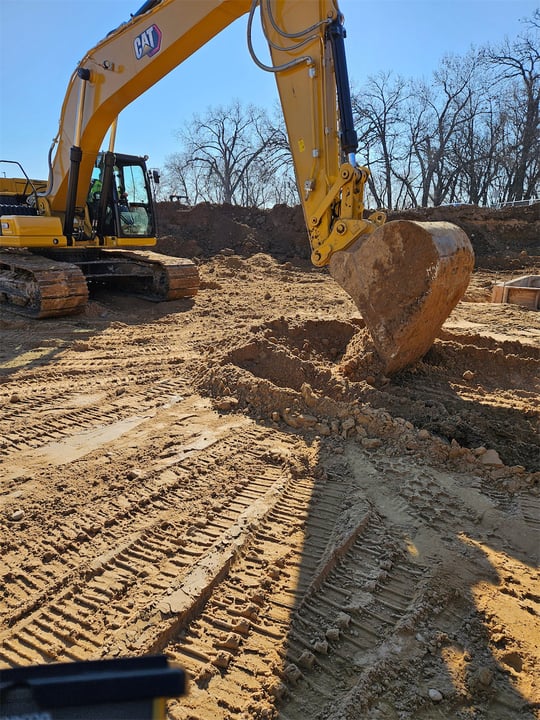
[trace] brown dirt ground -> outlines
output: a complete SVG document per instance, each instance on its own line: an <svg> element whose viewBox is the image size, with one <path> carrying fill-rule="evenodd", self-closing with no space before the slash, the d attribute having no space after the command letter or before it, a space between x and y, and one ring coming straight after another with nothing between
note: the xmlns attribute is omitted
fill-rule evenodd
<svg viewBox="0 0 540 720"><path fill-rule="evenodd" d="M327 272L310 267L300 210L281 207L267 212L205 205L191 209L163 203L161 251L197 259L203 286L196 298L157 305L94 286L85 315L33 322L0 311L0 494L1 592L0 667L163 653L190 673L190 694L168 702L169 719L419 719L511 720L540 717L539 539L540 503L538 452L540 313L515 305L489 303L493 282L540 272L538 207L498 213L461 208L432 211L431 217L461 223L473 240L478 261L470 287L421 363L389 379L381 373L360 314Z"/></svg>

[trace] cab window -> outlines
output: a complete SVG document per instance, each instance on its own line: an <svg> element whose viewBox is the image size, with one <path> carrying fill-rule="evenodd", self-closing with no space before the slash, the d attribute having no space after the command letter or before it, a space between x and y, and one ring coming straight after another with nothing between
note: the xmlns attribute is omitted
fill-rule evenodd
<svg viewBox="0 0 540 720"><path fill-rule="evenodd" d="M153 235L154 228L147 182L144 169L139 165L121 165L114 168L114 174L115 191L120 229L119 235L126 237L147 237Z"/></svg>

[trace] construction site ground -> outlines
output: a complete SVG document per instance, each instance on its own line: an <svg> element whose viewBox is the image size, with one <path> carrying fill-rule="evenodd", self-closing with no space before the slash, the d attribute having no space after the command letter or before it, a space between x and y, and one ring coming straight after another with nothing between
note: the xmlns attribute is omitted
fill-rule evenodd
<svg viewBox="0 0 540 720"><path fill-rule="evenodd" d="M540 717L539 444L540 313L517 305L489 303L493 283L539 272L538 213L473 217L471 209L451 209L449 220L462 218L477 253L477 266L468 290L421 363L389 379L382 374L359 312L326 271L311 268L299 209L277 208L271 212L202 206L190 210L166 202L161 209L163 236L157 251L197 258L202 284L195 299L154 304L94 285L85 314L37 322L0 311L0 617L0 668L77 660L126 657L162 653L189 673L189 694L168 701L167 714L173 720L216 719L528 720Z"/></svg>

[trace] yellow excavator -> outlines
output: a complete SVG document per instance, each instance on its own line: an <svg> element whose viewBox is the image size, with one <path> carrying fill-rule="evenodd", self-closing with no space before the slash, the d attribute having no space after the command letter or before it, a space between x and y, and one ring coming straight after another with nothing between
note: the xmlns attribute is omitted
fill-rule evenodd
<svg viewBox="0 0 540 720"><path fill-rule="evenodd" d="M257 65L275 74L314 264L329 267L331 275L350 294L361 312L388 374L415 362L429 349L439 329L465 291L473 268L473 252L467 236L453 224L399 221L386 223L383 211L364 216L364 186L370 170L356 164L357 136L354 128L345 52L343 16L334 0L149 0L133 15L87 53L71 77L62 108L58 134L49 151L49 181L30 180L17 162L17 177L0 177L0 299L18 312L39 318L80 312L88 301L88 281L112 277L118 286L158 301L195 296L199 283L197 268L191 260L160 255L147 249L156 243L156 213L152 198L152 182L143 157L115 153L116 124L120 111L240 16L248 14L248 48ZM251 40L252 22L258 7L271 58L267 64L256 57ZM100 149L108 133L108 150Z"/></svg>

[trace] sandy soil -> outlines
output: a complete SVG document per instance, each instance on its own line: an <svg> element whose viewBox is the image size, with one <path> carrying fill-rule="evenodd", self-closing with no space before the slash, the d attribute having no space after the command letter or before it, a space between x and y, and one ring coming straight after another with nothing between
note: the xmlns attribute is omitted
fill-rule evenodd
<svg viewBox="0 0 540 720"><path fill-rule="evenodd" d="M190 673L190 695L168 701L170 719L434 719L508 720L540 717L539 539L540 501L538 452L540 313L515 306L488 303L492 282L520 274L538 274L540 267L530 251L488 246L490 261L477 268L467 294L444 326L432 349L418 365L389 379L381 374L360 314L327 273L261 244L265 225L242 221L241 254L228 233L213 257L204 244L220 219L200 225L200 237L174 235L174 208L160 250L183 252L197 244L202 286L196 299L156 305L96 287L84 316L34 322L0 312L0 419L1 667L162 652ZM282 208L283 234L293 231L298 218Z"/></svg>

